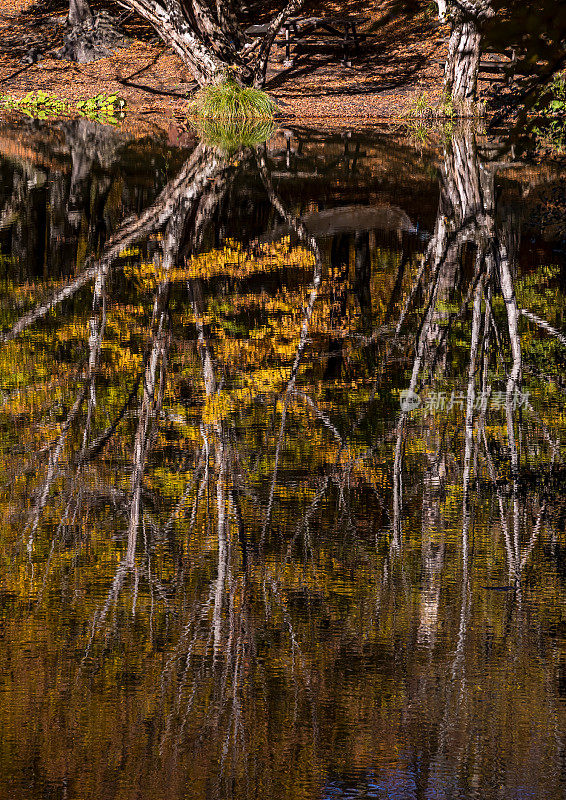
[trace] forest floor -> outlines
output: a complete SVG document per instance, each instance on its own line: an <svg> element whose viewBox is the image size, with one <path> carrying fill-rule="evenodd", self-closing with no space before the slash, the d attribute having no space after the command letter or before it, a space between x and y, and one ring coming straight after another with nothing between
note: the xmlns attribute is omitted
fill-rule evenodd
<svg viewBox="0 0 566 800"><path fill-rule="evenodd" d="M442 93L442 61L446 53L448 30L438 24L433 12L434 4L417 3L417 11L399 13L396 0L341 0L339 8L361 19L360 31L366 35L358 55L352 55L351 67L342 64L340 50L300 54L291 68L285 69L283 47L275 47L271 58L267 88L280 106L280 124L292 125L293 121L333 127L358 127L371 124L377 120L398 120L404 118L421 95L426 94L431 106L438 102ZM0 15L0 95L20 98L31 90L43 90L72 101L89 98L100 93L120 95L127 102L127 125L143 129L155 126L164 129L172 120L186 118L191 76L178 57L157 38L153 30L131 15L124 20L123 27L130 39L128 45L117 49L109 56L93 63L82 65L56 59L53 54L63 43L68 0L2 0ZM38 62L29 64L22 62L30 52L37 54ZM489 90L489 84L482 84L479 92ZM96 9L98 0L92 0L92 7Z"/></svg>

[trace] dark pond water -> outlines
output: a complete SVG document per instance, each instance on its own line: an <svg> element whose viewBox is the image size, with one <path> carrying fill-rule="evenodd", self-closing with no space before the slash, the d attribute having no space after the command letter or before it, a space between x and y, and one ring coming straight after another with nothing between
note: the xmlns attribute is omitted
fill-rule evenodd
<svg viewBox="0 0 566 800"><path fill-rule="evenodd" d="M210 145L133 139L85 121L57 126L4 124L0 137L0 798L35 800L225 798L559 798L566 790L566 505L564 501L566 248L564 175L549 165L529 168L495 152L492 143L464 129L438 150L389 133L332 136L304 130L277 134L268 144L227 153Z"/></svg>

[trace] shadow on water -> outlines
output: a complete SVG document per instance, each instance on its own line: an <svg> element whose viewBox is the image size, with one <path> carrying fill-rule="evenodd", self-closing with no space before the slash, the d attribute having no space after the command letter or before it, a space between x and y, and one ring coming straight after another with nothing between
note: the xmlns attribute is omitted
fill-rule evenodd
<svg viewBox="0 0 566 800"><path fill-rule="evenodd" d="M409 140L387 135L334 137L301 131L279 133L268 143L227 152L201 142L181 153L152 141L135 142L84 121L59 127L3 128L1 146L0 494L2 573L0 588L2 780L9 797L235 797L289 798L396 797L557 797L564 793L565 598L563 481L565 264L555 228L541 223L541 206L561 175L491 159L490 143L467 129L457 130L441 152L416 152Z"/></svg>

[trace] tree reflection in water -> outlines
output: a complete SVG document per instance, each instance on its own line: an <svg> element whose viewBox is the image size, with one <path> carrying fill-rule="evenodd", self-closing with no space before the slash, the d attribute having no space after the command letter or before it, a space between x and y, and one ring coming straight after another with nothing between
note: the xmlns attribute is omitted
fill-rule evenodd
<svg viewBox="0 0 566 800"><path fill-rule="evenodd" d="M117 180L106 173L89 191L84 130L73 149L71 177L56 184L75 231L86 231L88 255L64 282L7 282L1 357L4 374L2 416L3 675L13 700L1 710L3 770L14 796L163 797L252 797L383 796L424 797L557 796L563 791L563 712L556 675L563 665L560 467L561 418L534 401L541 384L523 377L543 336L563 346L556 324L518 302L518 221L496 209L498 165L480 154L472 131L461 130L444 149L436 225L428 237L397 204L351 204L313 210L304 198L288 199L276 168L277 154L266 146L229 154L199 143L175 177L121 225L83 224L90 202L104 215ZM402 390L455 397L449 408L398 410ZM245 246L221 233L247 214L253 232ZM559 292L549 310L556 318L563 298Z"/></svg>

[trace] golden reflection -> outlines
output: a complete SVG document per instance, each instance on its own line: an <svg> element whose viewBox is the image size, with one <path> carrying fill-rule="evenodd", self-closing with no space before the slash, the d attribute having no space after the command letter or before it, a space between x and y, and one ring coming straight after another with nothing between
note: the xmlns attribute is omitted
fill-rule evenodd
<svg viewBox="0 0 566 800"><path fill-rule="evenodd" d="M17 247L5 261L0 356L0 551L4 565L0 584L2 769L13 797L222 797L307 798L373 791L411 797L559 796L563 790L564 669L564 554L560 321L566 305L557 264L521 271L512 212L497 214L498 169L479 152L476 136L464 130L446 144L440 165L439 205L434 228L422 231L396 202L336 202L337 213L285 198L276 147L244 148L228 155L201 143L139 211L99 232L92 209L116 208L119 177L90 178L79 170L82 142L61 181L46 182L72 208L76 264L66 275L18 276ZM261 199L254 199L269 228L245 242L217 233L235 211L235 187L253 183ZM359 169L398 168L407 150L389 143L387 158L376 144ZM417 408L399 406L405 390L420 396ZM108 167L119 148L115 141L106 149Z"/></svg>

